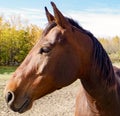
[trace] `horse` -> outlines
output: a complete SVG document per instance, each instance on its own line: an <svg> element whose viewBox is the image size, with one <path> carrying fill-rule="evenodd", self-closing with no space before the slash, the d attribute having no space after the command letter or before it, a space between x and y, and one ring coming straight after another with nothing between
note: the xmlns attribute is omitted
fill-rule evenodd
<svg viewBox="0 0 120 116"><path fill-rule="evenodd" d="M77 22L70 18L64 16L61 12L57 7L54 2L51 2L52 7L54 12L53 16L48 10L46 6L45 8L46 16L48 21L48 25L46 27L43 31L41 38L39 40L31 50L28 54L25 59L21 64L16 70L13 75L10 79L6 86L4 91L5 97L6 102L9 108L15 112L23 113L30 109L35 100L39 99L47 94L49 94L56 90L57 90L69 85L78 79L80 80L80 89L78 95L76 99L76 103L75 116L120 116L120 69L112 65L111 61L103 47L93 34L80 26Z"/></svg>

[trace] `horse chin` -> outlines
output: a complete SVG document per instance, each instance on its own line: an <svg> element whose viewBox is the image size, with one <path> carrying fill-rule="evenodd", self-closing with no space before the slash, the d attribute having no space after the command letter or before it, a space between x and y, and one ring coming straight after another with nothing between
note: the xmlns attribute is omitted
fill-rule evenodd
<svg viewBox="0 0 120 116"><path fill-rule="evenodd" d="M25 105L24 103L18 111L18 113L23 113L31 109L33 103L25 103Z"/></svg>
<svg viewBox="0 0 120 116"><path fill-rule="evenodd" d="M10 106L10 109L14 111L14 112L23 113L31 109L31 108L33 104L34 103L28 100L27 100L19 107L18 108L14 106L14 104Z"/></svg>

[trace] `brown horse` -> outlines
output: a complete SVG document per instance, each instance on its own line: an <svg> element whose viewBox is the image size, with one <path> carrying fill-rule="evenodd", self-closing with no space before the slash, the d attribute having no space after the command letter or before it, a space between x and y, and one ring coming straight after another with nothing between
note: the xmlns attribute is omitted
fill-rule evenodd
<svg viewBox="0 0 120 116"><path fill-rule="evenodd" d="M77 79L80 79L81 83L81 87L76 101L76 108L75 115L78 116L120 116L120 71L117 67L113 67L109 58L102 46L98 41L92 34L81 27L73 20L65 17L62 14L57 8L55 4L51 2L54 12L54 16L50 14L45 6L46 15L48 20L48 25L43 32L41 39L38 42L32 49L27 56L21 65L17 69L8 83L5 89L5 97L7 104L9 108L16 112L22 113L28 110L32 107L34 100L38 99L56 90L66 86L72 83Z"/></svg>

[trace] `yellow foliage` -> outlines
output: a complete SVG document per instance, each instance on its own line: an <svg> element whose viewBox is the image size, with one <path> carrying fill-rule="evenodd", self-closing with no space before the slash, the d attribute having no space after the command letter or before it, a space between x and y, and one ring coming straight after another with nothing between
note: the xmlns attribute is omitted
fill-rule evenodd
<svg viewBox="0 0 120 116"><path fill-rule="evenodd" d="M40 38L42 31L38 26L34 25L23 26L19 18L18 21L16 17L14 17L10 19L12 20L10 21L3 21L3 18L0 18L0 65L13 65L21 63L24 59L30 50L39 38Z"/></svg>

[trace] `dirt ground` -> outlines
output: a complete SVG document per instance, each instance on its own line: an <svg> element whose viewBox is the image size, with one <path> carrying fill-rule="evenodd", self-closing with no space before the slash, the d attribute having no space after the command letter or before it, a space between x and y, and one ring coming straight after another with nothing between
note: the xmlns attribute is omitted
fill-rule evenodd
<svg viewBox="0 0 120 116"><path fill-rule="evenodd" d="M78 80L72 84L71 85L56 91L40 99L35 101L33 106L32 109L23 114L15 113L9 109L8 108L6 105L5 101L3 97L3 94L0 94L0 116L74 116L75 106L75 100L77 93L77 92L79 89L79 80ZM2 82L1 84L0 82L0 92L4 92L3 91L5 85L6 84Z"/></svg>

